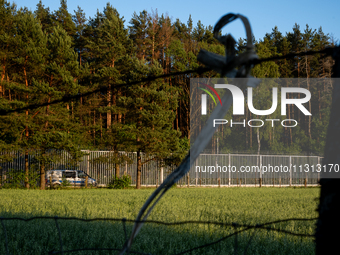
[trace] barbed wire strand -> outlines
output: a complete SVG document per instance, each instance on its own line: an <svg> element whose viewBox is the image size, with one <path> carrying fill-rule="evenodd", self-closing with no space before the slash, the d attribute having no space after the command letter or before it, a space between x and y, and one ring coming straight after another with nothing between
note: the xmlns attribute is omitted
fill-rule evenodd
<svg viewBox="0 0 340 255"><path fill-rule="evenodd" d="M101 86L98 88L85 93L81 93L74 95L66 95L59 99L53 100L51 102L47 102L38 104L31 104L24 107L8 110L0 110L0 115L5 115L9 113L18 112L22 111L35 109L37 108L69 101L76 99L80 99L80 98L89 96L93 94L107 90L110 86ZM196 69L177 72L170 73L157 76L152 76L138 80L133 81L125 83L121 83L113 85L111 85L111 89L115 89L125 87L130 87L141 83L154 81L158 79L171 77L172 76L182 75L194 73L201 74L211 70L211 68L200 67Z"/></svg>

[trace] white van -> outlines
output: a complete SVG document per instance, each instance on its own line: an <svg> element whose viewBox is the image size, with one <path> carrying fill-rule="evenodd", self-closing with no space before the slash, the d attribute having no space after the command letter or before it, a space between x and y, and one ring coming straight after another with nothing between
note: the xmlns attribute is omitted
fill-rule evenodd
<svg viewBox="0 0 340 255"><path fill-rule="evenodd" d="M92 178L88 175L82 171L78 170L50 170L48 171L47 171L45 176L46 186L50 186L50 179L52 176L52 187L57 188L63 185L67 184L72 187L73 186L79 187L81 186L85 186L86 175L88 177L88 181L87 182L88 186L95 186L97 185L96 180Z"/></svg>

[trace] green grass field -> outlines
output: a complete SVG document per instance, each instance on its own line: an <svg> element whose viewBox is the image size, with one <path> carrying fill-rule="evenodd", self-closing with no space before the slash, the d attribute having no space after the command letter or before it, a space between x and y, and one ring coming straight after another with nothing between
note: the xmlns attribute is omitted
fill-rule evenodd
<svg viewBox="0 0 340 255"><path fill-rule="evenodd" d="M188 189L173 188L164 196L148 219L169 222L189 220L247 224L258 224L282 219L295 218L313 218L318 216L316 211L320 188L192 188ZM1 189L0 194L0 217L21 217L28 218L34 216L78 217L88 219L102 217L135 219L141 206L152 192L152 189L136 190L79 189L75 190L19 190ZM215 241L234 232L234 228L199 224L192 224L177 226L166 226L154 224L147 224L142 228L131 249L148 254L176 254L194 247ZM64 251L83 248L121 248L125 239L122 224L105 221L85 222L58 220L61 231ZM54 220L36 220L28 222L3 220L8 236L10 254L48 254L51 250L60 251L58 232ZM312 238L296 237L281 233L265 230L249 230L237 236L237 246L238 254L243 254L247 246L247 254L314 254L314 243ZM235 238L233 237L219 243L187 254L234 254ZM296 221L271 225L272 227L305 234L314 234L315 221L301 222ZM0 224L0 254L6 254L4 229ZM99 251L75 252L66 254L117 254L117 252ZM127 231L129 236L133 224L127 224Z"/></svg>

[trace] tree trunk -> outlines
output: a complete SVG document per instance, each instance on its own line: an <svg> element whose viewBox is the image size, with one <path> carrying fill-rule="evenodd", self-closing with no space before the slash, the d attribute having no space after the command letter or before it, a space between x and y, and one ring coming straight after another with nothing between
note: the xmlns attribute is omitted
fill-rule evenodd
<svg viewBox="0 0 340 255"><path fill-rule="evenodd" d="M142 167L141 156L141 152L139 151L137 151L137 169L136 184L136 189L140 189L141 187L141 171Z"/></svg>
<svg viewBox="0 0 340 255"><path fill-rule="evenodd" d="M309 75L308 62L308 58L306 54L305 58L306 62L306 68L307 84L307 90L310 91ZM311 116L306 117L308 118L308 124L307 133L310 140L311 140ZM308 104L309 112L311 112L311 100L309 100Z"/></svg>
<svg viewBox="0 0 340 255"><path fill-rule="evenodd" d="M43 161L40 166L40 190L45 190L45 164ZM51 183L50 184L51 186Z"/></svg>
<svg viewBox="0 0 340 255"><path fill-rule="evenodd" d="M119 163L115 163L115 177L118 178L120 177L120 165ZM119 154L117 146L114 146L114 152L115 160L118 160L116 161L120 162L119 159Z"/></svg>
<svg viewBox="0 0 340 255"><path fill-rule="evenodd" d="M321 89L319 85L318 92L318 101L319 115L319 120L321 121L322 120L321 111L321 90L320 92Z"/></svg>
<svg viewBox="0 0 340 255"><path fill-rule="evenodd" d="M28 152L29 151L25 150L25 164L24 168L25 174L25 188L29 189L29 185L28 181L29 177L28 178L29 172L29 167L28 156ZM28 126L26 124L25 131L25 135L27 141L29 137L29 135ZM26 109L26 121L28 118L28 112Z"/></svg>
<svg viewBox="0 0 340 255"><path fill-rule="evenodd" d="M116 163L115 166L115 177L118 178L120 177L120 164Z"/></svg>
<svg viewBox="0 0 340 255"><path fill-rule="evenodd" d="M25 188L29 189L29 167L28 156L28 152L26 149L25 154Z"/></svg>
<svg viewBox="0 0 340 255"><path fill-rule="evenodd" d="M28 156L28 152L26 149L25 154L25 188L29 189L28 177L29 171ZM28 87L28 82L26 70L26 65L28 57L29 56L26 56L24 69L25 85L27 89ZM25 135L27 141L29 137L29 133L27 123L25 129ZM29 98L28 93L26 93L26 102L28 105ZM26 121L28 121L28 116L29 114L27 109L25 113L26 115Z"/></svg>
<svg viewBox="0 0 340 255"><path fill-rule="evenodd" d="M95 147L96 143L96 138L95 140L96 136L96 130L94 127L93 132L93 144ZM93 120L93 124L95 128L96 122L96 113L94 109L93 114L94 112Z"/></svg>
<svg viewBox="0 0 340 255"><path fill-rule="evenodd" d="M338 244L340 235L337 230L340 229L340 217L339 219L340 211L340 184L339 173L333 172L331 175L328 171L330 170L329 164L340 164L340 131L340 82L334 79L333 86L332 106L331 111L330 122L328 127L326 143L324 155L325 155L322 165L327 165L327 174L322 172L320 183L321 187L320 202L318 207L319 217L317 223L315 236L316 244L316 254L333 254L338 248ZM333 78L340 78L340 47L337 47L334 55L335 61L333 68Z"/></svg>
<svg viewBox="0 0 340 255"><path fill-rule="evenodd" d="M107 97L107 106L110 107L111 107L111 85L108 86ZM107 130L108 132L111 126L111 111L109 111L111 110L107 111Z"/></svg>
<svg viewBox="0 0 340 255"><path fill-rule="evenodd" d="M289 131L289 138L290 138L288 142L288 146L291 146L292 144L292 128L289 128L288 133ZM291 105L288 105L288 119L292 119L291 114ZM290 87L288 85L288 82L286 82L286 87ZM288 100L289 98L289 93L287 96ZM291 121L289 121L289 124L291 124Z"/></svg>
<svg viewBox="0 0 340 255"><path fill-rule="evenodd" d="M0 91L0 97L2 97L4 93L4 91L2 85L1 85L4 79L5 75L5 70L6 66L4 65L3 64L2 69L3 71L1 75ZM6 62L6 59L5 60Z"/></svg>
<svg viewBox="0 0 340 255"><path fill-rule="evenodd" d="M102 132L103 134L102 130L103 126L102 128L103 125L102 122L102 116L100 112L100 141L102 144Z"/></svg>

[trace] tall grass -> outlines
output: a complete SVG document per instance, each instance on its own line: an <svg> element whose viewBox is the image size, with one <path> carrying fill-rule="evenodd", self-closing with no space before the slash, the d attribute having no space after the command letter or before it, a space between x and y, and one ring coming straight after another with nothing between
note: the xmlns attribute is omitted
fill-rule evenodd
<svg viewBox="0 0 340 255"><path fill-rule="evenodd" d="M169 222L189 220L247 224L259 224L271 221L290 218L310 218L317 217L316 209L318 204L319 188L192 188L188 189L171 189L158 204L148 219ZM4 190L0 191L0 217L9 217L55 216L64 217L76 217L88 219L97 218L121 218L134 219L143 203L153 190L110 190L106 189L52 190ZM212 242L234 232L234 228L200 224L191 224L171 227L153 224L147 224L137 237L131 250L154 254L174 254L203 244ZM58 220L61 231L64 251L79 248L121 248L125 239L122 223L100 222L83 222ZM60 250L58 233L54 220L35 220L30 222L10 221L3 221L6 227L9 240L9 247L11 254L46 254L52 250ZM250 230L237 236L238 250L241 255L249 244L250 236L254 234L246 254L314 254L314 244L311 238L296 237L281 233L264 230ZM190 254L234 254L235 242L234 237L216 244L196 251ZM273 227L304 234L314 234L315 222L288 222L272 225ZM5 254L4 230L0 225L0 254ZM71 254L116 254L111 252L76 252ZM133 224L127 224L128 235Z"/></svg>

